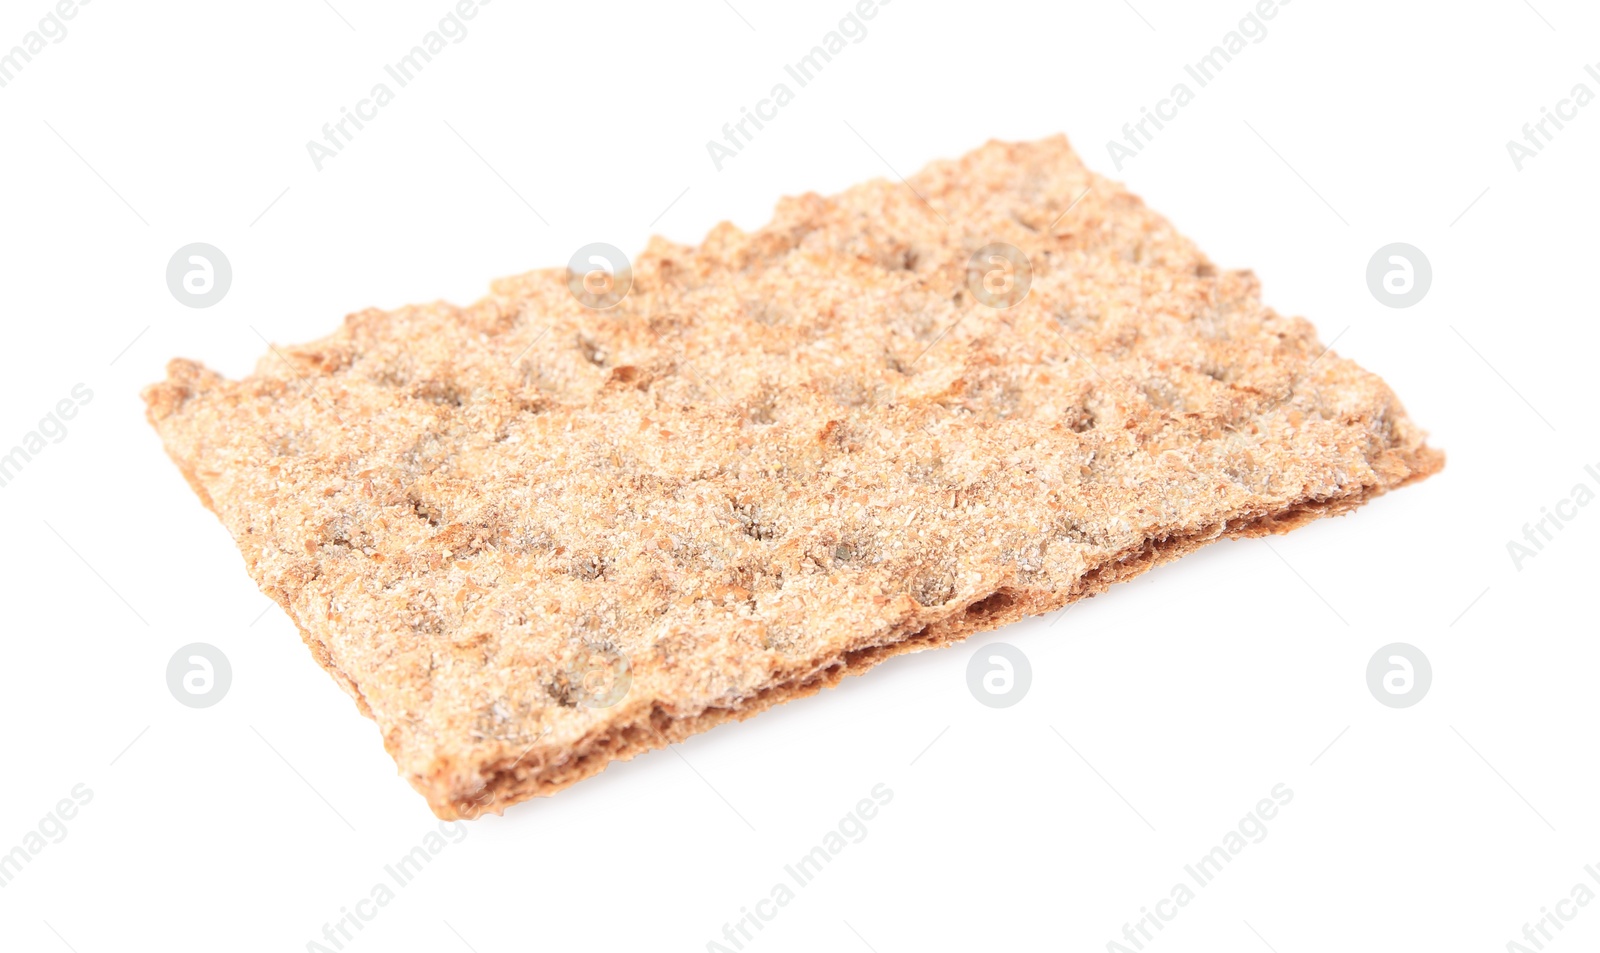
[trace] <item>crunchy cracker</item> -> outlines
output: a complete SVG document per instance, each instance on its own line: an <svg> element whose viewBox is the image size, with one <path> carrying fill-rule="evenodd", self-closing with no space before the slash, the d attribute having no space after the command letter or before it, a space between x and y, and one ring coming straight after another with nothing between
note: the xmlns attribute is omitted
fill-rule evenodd
<svg viewBox="0 0 1600 953"><path fill-rule="evenodd" d="M311 651L378 726L402 773L441 817L468 816L555 791L623 759L833 684L898 653L932 647L1085 597L1214 539L1280 532L1434 473L1443 463L1382 380L1321 346L1310 323L1263 308L1252 273L1220 270L1135 195L1086 169L1062 137L1035 143L991 143L958 160L933 163L906 184L871 181L830 199L811 194L781 201L771 224L750 234L724 222L697 248L654 239L634 264L632 293L611 311L586 310L569 292L564 268L498 280L487 298L464 308L442 303L354 314L329 338L263 356L254 374L236 383L183 359L145 393L150 420L195 491L234 536L253 578L296 622ZM1003 311L973 301L968 258L993 241L1021 247L1034 272L1027 298Z"/></svg>

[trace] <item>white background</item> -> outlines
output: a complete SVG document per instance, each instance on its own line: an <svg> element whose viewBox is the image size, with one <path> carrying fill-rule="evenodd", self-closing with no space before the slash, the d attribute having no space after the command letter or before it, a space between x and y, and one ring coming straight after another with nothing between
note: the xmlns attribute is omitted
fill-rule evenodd
<svg viewBox="0 0 1600 953"><path fill-rule="evenodd" d="M1579 82L1600 58L1600 12L1581 0L1294 3L1120 173L1104 147L1248 12L1247 0L934 3L897 0L720 173L704 149L849 10L848 0L492 5L320 173L304 149L451 8L446 0L120 4L98 0L0 92L1 447L9 448L80 381L95 394L68 429L0 492L5 514L0 852L11 849L79 782L94 798L0 895L0 948L24 950L302 950L437 824L382 750L377 731L312 660L286 616L254 589L230 540L164 456L136 394L180 354L237 377L274 343L315 339L366 306L478 298L494 277L557 264L591 240L637 252L652 232L694 243L721 219L758 228L780 196L903 174L985 142L1066 133L1094 169L1124 180L1225 267L1253 267L1273 308L1313 319L1326 342L1384 376L1450 459L1441 476L1282 538L1219 544L1075 608L978 638L1018 645L1033 662L1032 692L1010 710L980 707L964 687L972 644L898 659L828 692L612 768L556 796L473 823L345 949L507 952L539 949L704 950L880 781L895 798L746 950L1104 949L1278 783L1293 789L1293 803L1146 948L1152 950L1503 950L1598 864L1594 585L1600 506L1590 506L1519 572L1505 546L1600 464L1594 405L1597 102L1518 172L1504 145ZM1364 684L1368 657L1391 641L1413 642L1433 660L1434 686L1416 708L1382 708ZM197 240L221 246L235 269L231 293L207 311L181 307L163 279L172 252ZM1418 245L1433 262L1432 292L1405 311L1375 302L1363 277L1371 253L1395 240ZM232 692L205 711L175 703L163 672L176 647L213 642L233 661ZM45 0L5 0L0 49L19 41L52 6ZM1565 926L1559 949L1600 944L1600 902Z"/></svg>

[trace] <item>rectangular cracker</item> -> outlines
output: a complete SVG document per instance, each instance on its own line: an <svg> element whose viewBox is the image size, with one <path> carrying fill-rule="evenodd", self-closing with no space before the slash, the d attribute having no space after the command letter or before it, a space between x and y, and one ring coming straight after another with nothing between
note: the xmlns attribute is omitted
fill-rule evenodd
<svg viewBox="0 0 1600 953"><path fill-rule="evenodd" d="M145 393L150 421L197 494L233 535L256 582L294 618L315 657L378 725L388 752L439 817L473 816L558 790L623 759L828 686L886 659L1066 605L1215 539L1281 532L1434 473L1444 462L1381 379L1321 347L1310 323L1265 309L1251 272L1218 270L1186 239L1120 185L1089 172L1062 138L985 146L958 160L933 163L906 184L872 181L830 199L811 194L781 201L771 224L748 234L724 222L697 248L654 239L633 265L631 293L609 311L583 307L558 268L496 281L489 297L463 308L441 303L353 314L328 338L264 355L254 374L236 383L183 359ZM1023 250L1032 279L1026 298L1002 309L974 300L995 260L968 265L976 250L999 241Z"/></svg>

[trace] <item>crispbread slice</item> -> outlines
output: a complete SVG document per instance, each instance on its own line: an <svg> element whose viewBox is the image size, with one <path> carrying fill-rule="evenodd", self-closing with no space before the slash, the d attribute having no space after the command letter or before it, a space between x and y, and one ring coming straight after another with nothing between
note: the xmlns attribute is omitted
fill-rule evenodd
<svg viewBox="0 0 1600 953"><path fill-rule="evenodd" d="M586 310L569 291L565 270L547 269L495 282L490 296L466 308L442 303L354 314L329 338L264 356L252 376L235 383L182 359L144 397L168 453L238 542L251 575L295 620L314 655L377 724L401 771L441 817L470 816L558 790L619 760L835 683L892 655L944 643L1091 595L1213 539L1280 532L1434 473L1443 463L1382 380L1320 346L1310 324L1263 308L1251 273L1220 270L1133 194L1091 172L1060 137L1032 144L993 143L899 183L868 182L837 196L784 199L770 225L749 234L723 223L696 249L655 238L634 264L632 292L611 311ZM1022 248L1033 270L1028 297L1002 310L975 301L968 259L995 241Z"/></svg>

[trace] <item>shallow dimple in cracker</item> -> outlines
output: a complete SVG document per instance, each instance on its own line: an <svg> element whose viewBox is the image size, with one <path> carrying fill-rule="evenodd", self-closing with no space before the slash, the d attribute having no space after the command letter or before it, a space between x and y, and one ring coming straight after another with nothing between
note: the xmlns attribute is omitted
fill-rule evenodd
<svg viewBox="0 0 1600 953"><path fill-rule="evenodd" d="M466 308L442 303L354 314L329 338L265 355L252 376L235 383L182 359L145 394L151 420L192 486L234 536L254 578L293 617L316 657L379 725L387 750L440 817L468 816L562 788L608 764L828 685L897 653L939 644L1071 602L1216 538L1277 532L1431 474L1443 464L1383 381L1320 345L1310 324L1263 308L1251 273L1220 270L1133 194L1088 171L1061 137L1032 144L991 143L956 161L934 163L905 185L871 181L837 196L784 199L769 226L749 233L721 224L696 248L654 239L635 262L632 293L611 311L587 311L571 296L562 269L498 280L490 296ZM975 302L966 282L969 257L994 241L1022 248L1034 272L1028 297L1003 311ZM600 708L584 678L625 668L625 695Z"/></svg>

